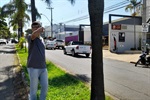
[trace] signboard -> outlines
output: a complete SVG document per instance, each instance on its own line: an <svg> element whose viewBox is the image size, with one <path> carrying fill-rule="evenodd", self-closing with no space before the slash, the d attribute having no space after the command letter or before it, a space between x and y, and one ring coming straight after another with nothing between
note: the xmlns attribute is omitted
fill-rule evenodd
<svg viewBox="0 0 150 100"><path fill-rule="evenodd" d="M142 23L142 32L148 32L149 28L149 27L148 23Z"/></svg>
<svg viewBox="0 0 150 100"><path fill-rule="evenodd" d="M121 30L121 25L119 24L120 25L114 24L112 24L112 28L111 26L112 30Z"/></svg>

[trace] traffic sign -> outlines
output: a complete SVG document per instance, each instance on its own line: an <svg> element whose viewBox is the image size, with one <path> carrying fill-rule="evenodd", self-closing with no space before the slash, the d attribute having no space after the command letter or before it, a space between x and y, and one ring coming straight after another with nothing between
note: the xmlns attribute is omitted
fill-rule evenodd
<svg viewBox="0 0 150 100"><path fill-rule="evenodd" d="M142 32L148 32L149 28L149 27L148 23L142 23Z"/></svg>

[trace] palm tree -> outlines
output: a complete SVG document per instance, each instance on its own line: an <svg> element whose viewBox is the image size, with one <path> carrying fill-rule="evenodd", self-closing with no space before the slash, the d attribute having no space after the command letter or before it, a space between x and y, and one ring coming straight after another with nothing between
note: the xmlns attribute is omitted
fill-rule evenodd
<svg viewBox="0 0 150 100"><path fill-rule="evenodd" d="M92 76L91 93L91 100L105 100L104 86L104 82L103 67L103 60L102 43L102 38L103 22L103 18L104 4L104 0L88 0L88 5L90 18L91 28L92 44L92 63L91 67L92 71ZM36 12L34 12L35 6L35 0L31 0L32 21L36 21L36 15L35 17ZM72 3L70 4L74 4L75 2L75 0L68 0ZM45 0L48 4L49 6L51 0Z"/></svg>
<svg viewBox="0 0 150 100"><path fill-rule="evenodd" d="M92 48L92 65L91 67L92 71L92 75L91 92L91 100L105 100L104 87L104 83L103 66L103 60L102 43L102 38L103 22L103 18L104 4L104 0L88 0L88 4L89 12L91 27L91 32Z"/></svg>
<svg viewBox="0 0 150 100"><path fill-rule="evenodd" d="M37 18L39 14L35 6L35 0L31 0L31 12L32 22L36 21L36 17ZM51 0L45 0L45 2L46 2L49 7L51 3Z"/></svg>
<svg viewBox="0 0 150 100"><path fill-rule="evenodd" d="M5 17L6 16L10 17L10 24L13 25L13 26L18 28L18 39L22 36L23 30L22 30L25 23L26 22L30 20L30 18L25 12L27 11L28 7L28 6L25 2L24 0L14 0L10 2L9 3L4 5L2 8L2 13Z"/></svg>
<svg viewBox="0 0 150 100"><path fill-rule="evenodd" d="M6 20L5 20L3 15L2 17L1 10L1 6L0 9L0 38L8 38L9 36L9 32L10 34L9 29L7 26Z"/></svg>
<svg viewBox="0 0 150 100"><path fill-rule="evenodd" d="M126 6L125 11L129 12L128 11L130 10L132 16L136 16L140 14L138 13L140 12L136 11L136 8L138 8L138 5L142 3L140 2L139 2L136 0L127 0L130 1L130 4Z"/></svg>

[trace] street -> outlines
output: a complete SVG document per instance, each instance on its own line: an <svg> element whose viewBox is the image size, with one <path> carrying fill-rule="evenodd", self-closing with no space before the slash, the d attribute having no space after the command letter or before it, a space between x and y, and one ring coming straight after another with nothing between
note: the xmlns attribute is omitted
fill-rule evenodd
<svg viewBox="0 0 150 100"><path fill-rule="evenodd" d="M134 64L129 63L121 61L114 60L106 58L104 58L104 73L105 91L108 93L121 100L150 100L150 68L135 67ZM46 58L56 64L60 67L68 72L78 76L83 79L85 79L85 81L90 83L91 77L91 57L87 58L84 56L73 57L70 55L64 55L62 50L46 50Z"/></svg>

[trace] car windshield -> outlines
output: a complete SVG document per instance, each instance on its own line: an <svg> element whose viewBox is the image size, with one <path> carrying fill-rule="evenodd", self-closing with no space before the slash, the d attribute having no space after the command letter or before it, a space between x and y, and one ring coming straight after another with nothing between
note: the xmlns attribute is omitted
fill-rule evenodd
<svg viewBox="0 0 150 100"><path fill-rule="evenodd" d="M75 41L71 44L74 45L83 45L83 42Z"/></svg>
<svg viewBox="0 0 150 100"><path fill-rule="evenodd" d="M56 40L56 42L65 42L62 40Z"/></svg>

